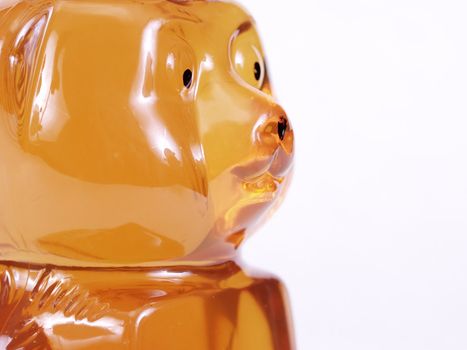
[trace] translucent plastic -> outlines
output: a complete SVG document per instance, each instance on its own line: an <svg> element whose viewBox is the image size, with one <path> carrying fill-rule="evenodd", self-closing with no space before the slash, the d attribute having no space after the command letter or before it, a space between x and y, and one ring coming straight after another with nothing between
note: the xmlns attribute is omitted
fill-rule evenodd
<svg viewBox="0 0 467 350"><path fill-rule="evenodd" d="M62 349L111 350L137 349L152 350L261 350L293 348L287 309L283 289L279 282L270 276L251 276L245 273L235 264L231 262L220 265L200 268L179 267L162 270L142 269L99 270L37 268L10 266L0 271L0 308L0 349ZM15 281L13 286L9 281Z"/></svg>
<svg viewBox="0 0 467 350"><path fill-rule="evenodd" d="M235 4L214 1L120 0L82 0L32 1L0 0L0 260L3 264L0 285L0 349L30 349L19 342L28 340L32 349L292 349L282 288L275 279L246 276L234 262L239 244L279 205L289 181L293 157L293 131L284 110L273 99L262 47L252 18Z"/></svg>

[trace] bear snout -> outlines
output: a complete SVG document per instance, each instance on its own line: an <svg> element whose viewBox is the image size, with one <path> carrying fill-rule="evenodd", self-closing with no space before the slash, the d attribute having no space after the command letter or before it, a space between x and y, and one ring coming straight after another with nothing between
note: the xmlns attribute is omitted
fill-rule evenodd
<svg viewBox="0 0 467 350"><path fill-rule="evenodd" d="M256 135L258 155L263 159L268 159L269 168L268 172L272 175L279 178L285 176L291 167L293 162L294 144L294 137L292 128L286 113L277 105L267 116L260 119L256 126Z"/></svg>

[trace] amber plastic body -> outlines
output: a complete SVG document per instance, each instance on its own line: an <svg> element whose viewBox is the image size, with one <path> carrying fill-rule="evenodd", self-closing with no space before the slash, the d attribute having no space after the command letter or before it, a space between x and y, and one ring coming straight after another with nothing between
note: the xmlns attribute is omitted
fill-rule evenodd
<svg viewBox="0 0 467 350"><path fill-rule="evenodd" d="M261 349L292 349L292 341L287 306L285 302L283 289L278 281L271 277L258 275L253 277L246 274L235 264L231 262L206 268L179 267L162 270L147 269L91 270L63 270L10 266L0 271L2 292L0 322L3 336L0 336L0 349L72 349L107 350L146 349L209 350L232 349L236 350ZM13 288L8 282L12 280L16 283Z"/></svg>
<svg viewBox="0 0 467 350"><path fill-rule="evenodd" d="M235 263L238 246L279 204L288 185L293 161L293 131L286 114L273 97L261 44L252 18L236 4L216 1L114 0L0 0L0 349L290 349L294 348L282 285L275 278L247 274Z"/></svg>

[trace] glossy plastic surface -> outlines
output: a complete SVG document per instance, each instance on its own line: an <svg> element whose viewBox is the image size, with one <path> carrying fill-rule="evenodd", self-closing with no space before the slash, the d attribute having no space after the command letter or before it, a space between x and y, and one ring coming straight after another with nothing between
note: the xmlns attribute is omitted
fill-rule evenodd
<svg viewBox="0 0 467 350"><path fill-rule="evenodd" d="M243 238L274 206L286 186L293 150L293 133L283 110L272 98L261 45L251 18L237 6L221 2L130 1L80 0L7 2L0 6L0 85L0 255L8 260L78 266L99 266L158 265L180 260L213 261L230 254Z"/></svg>
<svg viewBox="0 0 467 350"><path fill-rule="evenodd" d="M16 350L10 328L34 330L39 343L52 349L117 348L120 343L133 349L154 349L151 344L167 349L289 349L288 330L274 330L274 316L258 310L283 303L278 281L270 280L273 297L266 292L254 297L245 289L256 280L240 279L239 295L224 297L224 282L229 276L218 276L208 290L202 279L191 279L195 269L200 275L235 258L237 249L243 241L279 204L288 185L293 161L293 131L285 113L273 98L262 47L252 18L242 9L231 3L215 1L121 0L0 0L0 259L4 271L0 287L0 349L2 340ZM152 307L143 302L150 295L171 294L163 288L165 280L153 277L175 268L182 269L178 283L185 296L173 301L195 309L196 323L205 334L214 321L241 333L240 329L268 333L269 346L212 345L187 347L189 340L167 347L132 332L138 332L140 312ZM78 328L84 318L93 323L89 303L98 308L105 306L113 311L103 324L121 329L111 334L93 326ZM57 307L69 285L49 281L58 279L63 278L79 289L69 294L83 302L69 301L67 310ZM161 319L170 325L184 315L182 311L167 311ZM204 307L208 298L219 298L219 306L226 314L217 319L217 306ZM97 278L110 283L107 290L90 282ZM287 334L285 342L274 340L273 332ZM258 321L239 321L245 313ZM90 295L95 299L87 304L85 300ZM29 263L37 267L28 271ZM84 269L75 273L70 268ZM278 313L285 318L286 310Z"/></svg>
<svg viewBox="0 0 467 350"><path fill-rule="evenodd" d="M293 348L287 307L283 288L279 282L270 276L245 274L234 262L209 267L197 268L178 267L155 271L151 269L107 270L91 270L87 269L59 270L52 268L35 268L16 266L0 267L0 349L15 350L50 349L79 350L222 350L226 349L239 350L288 350Z"/></svg>

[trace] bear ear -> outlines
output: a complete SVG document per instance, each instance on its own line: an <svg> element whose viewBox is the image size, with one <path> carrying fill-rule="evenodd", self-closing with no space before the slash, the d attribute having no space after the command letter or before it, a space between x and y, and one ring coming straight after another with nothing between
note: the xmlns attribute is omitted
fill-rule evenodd
<svg viewBox="0 0 467 350"><path fill-rule="evenodd" d="M4 109L9 113L18 117L18 123L22 120L24 115L26 98L32 84L32 77L37 54L43 38L48 20L51 13L51 3L39 1L37 2L21 2L9 9L0 11L0 74L1 78L0 87L0 101Z"/></svg>

